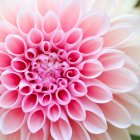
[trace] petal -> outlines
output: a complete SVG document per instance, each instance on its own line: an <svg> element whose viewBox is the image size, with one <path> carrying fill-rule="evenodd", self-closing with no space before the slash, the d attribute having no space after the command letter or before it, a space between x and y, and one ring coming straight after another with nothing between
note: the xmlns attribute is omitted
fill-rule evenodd
<svg viewBox="0 0 140 140"><path fill-rule="evenodd" d="M11 64L11 58L12 60L11 56L8 55L8 54L1 51L0 52L0 59L1 57L0 65L0 69L4 69L8 68Z"/></svg>
<svg viewBox="0 0 140 140"><path fill-rule="evenodd" d="M27 121L27 123L29 130L33 133L35 133L40 130L43 126L45 122L45 117L46 119L45 112L41 109L37 109L39 110L35 110L29 114Z"/></svg>
<svg viewBox="0 0 140 140"><path fill-rule="evenodd" d="M92 14L87 15L81 22L79 26L83 31L84 35L84 37L94 36L97 35L95 36L100 36L107 32L110 25L109 17L103 12L97 11L99 12L95 12Z"/></svg>
<svg viewBox="0 0 140 140"><path fill-rule="evenodd" d="M22 110L21 108L16 108L12 110L10 110L8 111L1 116L2 123L1 132L4 134L10 134L14 132L15 132L20 129L24 121L25 115ZM15 120L16 117L16 122ZM18 117L17 115L18 113Z"/></svg>
<svg viewBox="0 0 140 140"><path fill-rule="evenodd" d="M116 140L131 140L131 138L127 130L128 129L120 129L110 125L108 125L109 127L108 128L108 132L111 138L111 139Z"/></svg>
<svg viewBox="0 0 140 140"><path fill-rule="evenodd" d="M113 96L112 98L112 93L108 87L104 84L101 82L97 80L94 80L92 84L88 85L88 86L87 90L88 88L87 96L90 100L96 103L106 103L112 100Z"/></svg>
<svg viewBox="0 0 140 140"><path fill-rule="evenodd" d="M51 0L53 1L47 0L37 0L36 4L38 5L36 5L38 10L43 17L48 11L53 11L58 12L58 8L60 0L59 1L57 0Z"/></svg>
<svg viewBox="0 0 140 140"><path fill-rule="evenodd" d="M92 138L96 140L112 140L108 133L106 131L105 133L92 135L91 138L92 140Z"/></svg>
<svg viewBox="0 0 140 140"><path fill-rule="evenodd" d="M76 99L72 99L70 103L66 106L66 110L70 118L72 118L74 120L81 121L85 120L86 114L85 110L81 103Z"/></svg>
<svg viewBox="0 0 140 140"><path fill-rule="evenodd" d="M52 136L55 140L69 140L71 137L72 133L72 129L66 117L66 116L62 117L56 122L53 122L51 125L50 131Z"/></svg>
<svg viewBox="0 0 140 140"><path fill-rule="evenodd" d="M114 126L120 128L128 128L132 123L131 117L127 110L120 104L118 102L112 101L111 102L101 105L100 106L108 122L112 124Z"/></svg>
<svg viewBox="0 0 140 140"><path fill-rule="evenodd" d="M27 47L25 41L20 36L11 34L7 36L5 42L5 47L8 53L15 56L23 55L24 54Z"/></svg>
<svg viewBox="0 0 140 140"><path fill-rule="evenodd" d="M17 72L25 72L29 67L29 65L24 58L18 57L16 57L12 59L11 65L13 69Z"/></svg>
<svg viewBox="0 0 140 140"><path fill-rule="evenodd" d="M94 37L89 37L84 39L79 46L79 51L83 54L81 55L87 56L85 55L89 55L93 54L91 55L95 54L100 51L103 45L103 41L101 37L100 37L92 36Z"/></svg>
<svg viewBox="0 0 140 140"><path fill-rule="evenodd" d="M52 100L52 94L45 94L39 99L39 103L43 106L46 106L50 104Z"/></svg>
<svg viewBox="0 0 140 140"><path fill-rule="evenodd" d="M26 50L25 54L25 58L31 61L32 60L33 60L37 57L38 53L36 49L34 48L30 48Z"/></svg>
<svg viewBox="0 0 140 140"><path fill-rule="evenodd" d="M74 80L70 82L69 81L68 88L68 89L73 96L77 97L81 97L86 95L87 93L87 89L86 85L83 81L79 80Z"/></svg>
<svg viewBox="0 0 140 140"><path fill-rule="evenodd" d="M122 93L130 91L137 87L138 83L138 79L135 74L136 73L134 73L128 69L124 68L121 68L121 69L109 71L108 72L104 72L99 78L99 80L100 80L108 86L115 92Z"/></svg>
<svg viewBox="0 0 140 140"><path fill-rule="evenodd" d="M129 40L133 33L134 29L135 28L131 25L125 24L121 24L123 25L119 25L111 28L110 29L103 37L104 41L104 47L116 47L121 44Z"/></svg>
<svg viewBox="0 0 140 140"><path fill-rule="evenodd" d="M96 10L106 11L108 14L111 14L115 8L117 3L116 4L116 0L103 0L105 1L99 0L95 0L94 4L93 5L93 9Z"/></svg>
<svg viewBox="0 0 140 140"><path fill-rule="evenodd" d="M47 108L47 113L46 111L48 118L51 120L49 121L57 122L55 121L59 120L61 114L61 110L60 106L56 103L50 103Z"/></svg>
<svg viewBox="0 0 140 140"><path fill-rule="evenodd" d="M71 99L71 96L69 92L66 88L59 88L61 87L57 88L56 92L55 95L56 93L56 98L57 102L61 105L65 105L69 103Z"/></svg>
<svg viewBox="0 0 140 140"><path fill-rule="evenodd" d="M97 60L93 59L94 60L90 59L85 61L84 60L81 64L80 63L78 67L81 73L81 77L89 79L98 77L103 71L103 67L101 63Z"/></svg>
<svg viewBox="0 0 140 140"><path fill-rule="evenodd" d="M36 94L31 94L29 95L24 97L22 101L22 110L25 112L29 112L35 109L38 103L37 96Z"/></svg>
<svg viewBox="0 0 140 140"><path fill-rule="evenodd" d="M19 29L19 30L23 35L27 35L32 28L34 28L36 23L35 24L35 19L34 14L30 11L32 10L24 9L20 9L19 13L18 11L17 19L16 22L17 20L17 25Z"/></svg>
<svg viewBox="0 0 140 140"><path fill-rule="evenodd" d="M2 83L7 89L12 90L17 89L21 80L21 78L19 74L15 73L16 72L9 70L7 70L3 72L1 76L1 81Z"/></svg>
<svg viewBox="0 0 140 140"><path fill-rule="evenodd" d="M42 44L41 42L40 49L44 54L48 54L48 53L51 49L52 47L50 42L46 41L45 40ZM36 50L36 49L35 48L35 50Z"/></svg>
<svg viewBox="0 0 140 140"><path fill-rule="evenodd" d="M21 101L19 97L20 97L20 96L17 90L10 90L12 91L8 90L4 92L0 97L0 107L3 108L12 108L18 106L20 102Z"/></svg>
<svg viewBox="0 0 140 140"><path fill-rule="evenodd" d="M82 140L80 139L85 140L90 140L89 134L88 133L83 126L79 123L75 121L70 120L70 124L72 128L73 132L72 131L72 136L71 140L79 140L77 139Z"/></svg>
<svg viewBox="0 0 140 140"><path fill-rule="evenodd" d="M140 116L140 103L134 98L132 98L134 97L127 94L123 94L125 95L115 95L115 99L125 107L128 111L132 118L132 121L134 125L138 125L139 127L140 123L140 118L139 120Z"/></svg>
<svg viewBox="0 0 140 140"><path fill-rule="evenodd" d="M80 12L82 12L80 2L79 0L77 1L73 0L69 0L64 7L61 8L63 8L60 15L60 20L62 28L65 32L71 29L75 26L76 26L80 19L82 13ZM75 9L74 14L70 14L74 11L72 10Z"/></svg>
<svg viewBox="0 0 140 140"><path fill-rule="evenodd" d="M124 65L125 61L125 56L124 52L118 50L108 49L106 50L104 50L101 54L98 59L102 64L105 70L106 71L120 68Z"/></svg>

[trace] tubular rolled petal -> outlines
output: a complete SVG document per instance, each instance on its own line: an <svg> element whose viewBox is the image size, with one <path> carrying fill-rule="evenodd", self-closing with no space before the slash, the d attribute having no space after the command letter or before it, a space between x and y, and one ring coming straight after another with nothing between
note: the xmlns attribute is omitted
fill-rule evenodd
<svg viewBox="0 0 140 140"><path fill-rule="evenodd" d="M19 56L24 54L27 48L25 41L20 36L13 34L11 34L7 36L5 42L5 48L9 54L16 56Z"/></svg>
<svg viewBox="0 0 140 140"><path fill-rule="evenodd" d="M43 126L45 122L45 118L46 118L44 111L41 109L37 110L36 110L30 113L27 120L27 124L29 129L32 133L35 133L40 130Z"/></svg>
<svg viewBox="0 0 140 140"><path fill-rule="evenodd" d="M110 26L110 22L109 18L106 14L106 13L99 11L95 12L93 14L89 14L83 19L79 25L79 26L83 31L83 35L85 39L85 37L94 36L101 36L107 32Z"/></svg>
<svg viewBox="0 0 140 140"><path fill-rule="evenodd" d="M2 83L7 89L12 90L17 89L21 80L21 79L20 75L15 72L10 70L8 70L4 71L1 75L1 81Z"/></svg>
<svg viewBox="0 0 140 140"><path fill-rule="evenodd" d="M23 74L25 74L25 77L27 80L28 81L36 80L38 78L38 74L36 72L32 71L33 72L29 71L27 71Z"/></svg>
<svg viewBox="0 0 140 140"><path fill-rule="evenodd" d="M25 119L25 115L21 108L15 108L11 110L9 110L2 115L1 118L2 121L0 122L2 123L1 132L4 134L10 134L14 132L15 132L20 129ZM18 113L18 118L17 116ZM16 117L16 122L15 120Z"/></svg>
<svg viewBox="0 0 140 140"><path fill-rule="evenodd" d="M34 48L30 48L26 50L25 54L25 58L31 61L35 59L37 57L38 53L36 49Z"/></svg>
<svg viewBox="0 0 140 140"><path fill-rule="evenodd" d="M53 34L51 40L50 40L53 45L53 47L57 48L55 49L62 48L63 48L65 44L66 40L66 36L65 38L66 35L64 31L60 29L61 30L59 30Z"/></svg>
<svg viewBox="0 0 140 140"><path fill-rule="evenodd" d="M63 87L67 87L68 83L67 79L63 78L58 78L57 81L58 86Z"/></svg>
<svg viewBox="0 0 140 140"><path fill-rule="evenodd" d="M103 45L103 39L101 37L91 36L93 37L88 37L83 40L79 46L79 50L82 54L82 55L86 56L91 55L93 55L99 52L101 49Z"/></svg>
<svg viewBox="0 0 140 140"><path fill-rule="evenodd" d="M22 58L18 57L16 57L12 59L11 64L12 68L17 72L21 72L19 73L24 72L29 68L29 66L28 62L26 62L26 60Z"/></svg>
<svg viewBox="0 0 140 140"><path fill-rule="evenodd" d="M78 51L74 50L70 50L72 51L69 51L66 57L67 62L71 65L75 65L79 64L82 60L83 59L82 54Z"/></svg>
<svg viewBox="0 0 140 140"><path fill-rule="evenodd" d="M22 101L22 110L25 112L30 112L34 110L37 106L38 102L38 98L36 94L31 94L25 97L24 98Z"/></svg>
<svg viewBox="0 0 140 140"><path fill-rule="evenodd" d="M74 80L70 82L69 81L68 87L69 91L73 96L77 97L81 97L86 95L87 93L87 88L84 82L80 80Z"/></svg>
<svg viewBox="0 0 140 140"><path fill-rule="evenodd" d="M80 75L80 73L78 69L74 67L71 67L67 69L64 71L64 77L65 77L70 80L75 80L79 79Z"/></svg>
<svg viewBox="0 0 140 140"><path fill-rule="evenodd" d="M33 92L33 88L32 87L26 80L22 80L19 85L19 92L23 95L29 95Z"/></svg>
<svg viewBox="0 0 140 140"><path fill-rule="evenodd" d="M81 77L89 79L91 78L95 78L99 76L103 71L103 67L101 63L97 60L93 60L95 59L91 60L92 59L88 60L82 62L82 63L78 65L79 71L80 69Z"/></svg>
<svg viewBox="0 0 140 140"><path fill-rule="evenodd" d="M78 23L80 19L82 14L82 10L81 5L79 0L78 1L72 0L71 0L65 5L63 5L60 16L60 21L62 29L66 32L67 31L68 31L78 24ZM74 14L70 14L74 11L72 10L75 9Z"/></svg>
<svg viewBox="0 0 140 140"><path fill-rule="evenodd" d="M46 41L44 41L40 46L40 50L45 54L46 54L50 51L52 47L50 42Z"/></svg>
<svg viewBox="0 0 140 140"><path fill-rule="evenodd" d="M71 99L70 103L67 105L66 104L66 109L67 113L71 119L78 121L82 121L85 120L86 116L86 113L84 108L82 104L76 99Z"/></svg>
<svg viewBox="0 0 140 140"><path fill-rule="evenodd" d="M66 50L70 50L74 48L79 45L82 40L83 34L82 29L78 28L73 28L73 29L68 32L67 31L66 38L66 43L65 48Z"/></svg>
<svg viewBox="0 0 140 140"><path fill-rule="evenodd" d="M42 106L46 106L50 104L52 100L52 95L48 93L49 94L44 94L39 100L39 101Z"/></svg>
<svg viewBox="0 0 140 140"><path fill-rule="evenodd" d="M56 122L58 120L59 120L61 114L61 110L60 106L56 103L50 103L47 108L47 112L46 112L48 117L51 121Z"/></svg>
<svg viewBox="0 0 140 140"><path fill-rule="evenodd" d="M65 105L69 103L71 99L71 96L69 92L66 88L59 88L57 89L55 95L56 93L56 99L60 105Z"/></svg>

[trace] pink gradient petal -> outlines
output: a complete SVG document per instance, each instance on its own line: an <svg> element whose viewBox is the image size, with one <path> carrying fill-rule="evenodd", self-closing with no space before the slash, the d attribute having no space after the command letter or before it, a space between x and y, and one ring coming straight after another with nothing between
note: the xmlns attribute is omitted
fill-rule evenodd
<svg viewBox="0 0 140 140"><path fill-rule="evenodd" d="M19 90L20 94L24 95L28 95L32 94L33 90L32 86L30 85L31 84L26 81L26 80L22 80L19 85Z"/></svg>
<svg viewBox="0 0 140 140"><path fill-rule="evenodd" d="M45 33L46 38L50 39L52 37L53 33L57 32L56 31L56 29L57 31L60 25L59 20L57 16L53 11L48 11L50 12L46 13L45 18L44 16L42 28L44 35Z"/></svg>
<svg viewBox="0 0 140 140"><path fill-rule="evenodd" d="M84 61L80 64L79 65L78 67L81 73L81 77L85 78L89 78L87 79L91 78L95 78L99 76L103 71L103 67L101 63L97 60L91 59Z"/></svg>
<svg viewBox="0 0 140 140"><path fill-rule="evenodd" d="M5 23L7 22L0 21L0 42L4 42L7 35L9 35L11 33L10 29L9 29L7 24Z"/></svg>
<svg viewBox="0 0 140 140"><path fill-rule="evenodd" d="M104 84L101 82L97 80L96 80L94 81L93 82L93 83L88 85L87 90L88 90L87 95L88 98L92 101L96 103L106 103L112 100L113 96L112 98L112 93L110 89Z"/></svg>
<svg viewBox="0 0 140 140"><path fill-rule="evenodd" d="M100 37L93 36L91 37L85 38L81 43L79 46L79 50L82 54L82 55L86 56L95 54L100 51L103 45L103 39Z"/></svg>
<svg viewBox="0 0 140 140"><path fill-rule="evenodd" d="M35 110L29 114L27 121L27 123L28 127L31 132L31 133L35 133L40 130L43 126L45 122L45 117L46 119L45 112L41 109L37 110Z"/></svg>
<svg viewBox="0 0 140 140"><path fill-rule="evenodd" d="M70 30L70 31L66 33L66 42L65 49L67 50L71 50L77 46L78 46L78 45L82 40L83 34L82 29L78 28L74 28Z"/></svg>
<svg viewBox="0 0 140 140"><path fill-rule="evenodd" d="M37 57L38 53L36 49L34 48L30 48L26 50L25 54L25 58L32 61L33 60Z"/></svg>
<svg viewBox="0 0 140 140"><path fill-rule="evenodd" d="M67 62L71 65L75 65L79 64L82 60L83 59L82 54L78 51L74 50L70 50L72 51L69 51L66 57Z"/></svg>
<svg viewBox="0 0 140 140"><path fill-rule="evenodd" d="M86 140L91 140L88 133L83 126L79 123L75 121L70 120L70 122L73 132L72 131L72 136L71 140L79 140L77 139L81 140L79 139Z"/></svg>
<svg viewBox="0 0 140 140"><path fill-rule="evenodd" d="M50 132L52 136L55 140L67 140L71 139L72 131L72 129L67 118L65 117L67 116L62 116L61 114L61 117L58 121L54 122L53 121L50 128Z"/></svg>
<svg viewBox="0 0 140 140"><path fill-rule="evenodd" d="M0 84L0 97L7 89L3 84Z"/></svg>
<svg viewBox="0 0 140 140"><path fill-rule="evenodd" d="M17 21L17 25L19 30L23 35L27 35L31 29L35 27L35 18L33 13L32 12L32 11L25 9L21 9L19 13L18 12Z"/></svg>
<svg viewBox="0 0 140 140"><path fill-rule="evenodd" d="M103 36L104 42L104 47L112 47L112 48L116 47L121 44L127 41L132 36L134 29L135 28L131 25L125 24L125 25L123 24L121 25L120 25L110 28L110 30Z"/></svg>
<svg viewBox="0 0 140 140"><path fill-rule="evenodd" d="M58 86L63 87L67 87L68 83L68 80L64 78L58 78L57 81Z"/></svg>
<svg viewBox="0 0 140 140"><path fill-rule="evenodd" d="M79 21L81 17L82 11L80 3L80 1L70 0L68 0L70 1L65 4L67 5L63 5L60 16L60 20L62 28L65 32L71 29L75 26L76 26ZM75 14L70 14L73 12L73 8L75 10L74 13Z"/></svg>
<svg viewBox="0 0 140 140"><path fill-rule="evenodd" d="M106 131L105 133L92 135L93 134L90 135L92 140L93 137L93 139L98 140L112 140L108 133Z"/></svg>
<svg viewBox="0 0 140 140"><path fill-rule="evenodd" d="M50 40L53 45L53 47L57 48L55 49L60 48L64 48L65 43L66 39L65 35L66 35L64 31L60 29L61 30L59 30L53 34L51 40Z"/></svg>
<svg viewBox="0 0 140 140"><path fill-rule="evenodd" d="M25 119L25 115L21 108L16 108L12 110L10 110L4 113L1 117L2 123L1 132L4 134L10 134L14 132L15 132L20 129ZM15 120L16 117L16 122ZM18 118L17 116L18 114Z"/></svg>
<svg viewBox="0 0 140 140"><path fill-rule="evenodd" d="M66 106L66 110L70 118L74 120L81 121L85 120L86 114L85 110L82 104L76 99L71 99L70 103Z"/></svg>
<svg viewBox="0 0 140 140"><path fill-rule="evenodd" d="M122 95L124 96L116 95L115 94L115 99L125 107L128 111L132 118L132 121L134 125L139 126L140 124L140 118L139 120L140 116L140 103L136 100L138 99L132 98L134 97L127 94Z"/></svg>
<svg viewBox="0 0 140 140"><path fill-rule="evenodd" d="M120 128L126 128L130 126L131 124L132 126L132 122L131 117L127 110L119 103L115 101L111 101L111 102L104 104L100 105L101 108L108 122L112 124L114 126Z"/></svg>
<svg viewBox="0 0 140 140"><path fill-rule="evenodd" d="M2 83L7 89L12 90L17 89L21 80L21 79L20 75L15 72L10 70L7 70L3 72L1 76L1 81Z"/></svg>
<svg viewBox="0 0 140 140"><path fill-rule="evenodd" d="M77 97L81 97L86 95L87 93L87 88L84 82L80 80L74 80L70 82L69 81L68 88L68 89L73 96Z"/></svg>
<svg viewBox="0 0 140 140"><path fill-rule="evenodd" d="M42 106L46 106L50 104L52 100L52 95L48 93L49 94L44 94L39 100L39 101Z"/></svg>
<svg viewBox="0 0 140 140"><path fill-rule="evenodd" d="M51 43L47 41L44 41L40 46L40 50L45 54L47 54L50 50L51 52L52 45L51 47Z"/></svg>
<svg viewBox="0 0 140 140"><path fill-rule="evenodd" d="M43 36L42 32L38 29L37 28L33 28L29 31L28 35L27 40L30 46L33 47L38 47L38 46L43 40Z"/></svg>
<svg viewBox="0 0 140 140"><path fill-rule="evenodd" d="M58 120L59 120L61 114L61 110L60 105L59 105L56 103L50 103L47 108L47 112L46 112L48 117L51 121L56 122Z"/></svg>
<svg viewBox="0 0 140 140"><path fill-rule="evenodd" d="M24 58L18 57L16 57L12 59L11 66L13 69L14 70L17 72L19 72L19 73L27 71L27 70L29 67L29 65Z"/></svg>
<svg viewBox="0 0 140 140"><path fill-rule="evenodd" d="M52 1L48 0L37 0L37 4L36 2L37 6L37 9L42 16L44 16L47 12L52 11L58 12L58 10L59 0L50 0Z"/></svg>
<svg viewBox="0 0 140 140"><path fill-rule="evenodd" d="M84 127L88 130L87 131L93 134L99 134L105 132L107 128L107 125L105 121L100 118L100 117L93 113L89 111L86 111L86 118L83 122Z"/></svg>
<svg viewBox="0 0 140 140"><path fill-rule="evenodd" d="M28 81L36 80L38 78L38 74L36 72L32 71L33 72L29 71L27 71L23 74L25 74L25 77L27 80Z"/></svg>
<svg viewBox="0 0 140 140"><path fill-rule="evenodd" d="M25 112L30 112L34 110L37 106L38 102L38 99L36 94L31 94L25 97L24 98L22 101L22 110Z"/></svg>
<svg viewBox="0 0 140 140"><path fill-rule="evenodd" d="M3 108L7 109L16 107L20 104L21 98L20 100L20 96L17 90L10 90L12 91L8 90L4 92L0 97L0 107Z"/></svg>
<svg viewBox="0 0 140 140"><path fill-rule="evenodd" d="M131 138L130 134L127 129L120 129L111 125L108 125L108 134L109 134L111 139L116 140L131 140Z"/></svg>
<svg viewBox="0 0 140 140"><path fill-rule="evenodd" d="M78 69L74 67L71 67L67 69L64 71L64 77L69 80L72 81L70 80L75 80L79 79L80 75L80 73Z"/></svg>
<svg viewBox="0 0 140 140"><path fill-rule="evenodd" d="M84 38L86 37L93 36L97 35L95 36L100 36L104 34L108 31L110 24L109 18L106 14L106 13L99 11L95 12L91 14L88 14L81 22L79 26L82 30L83 28Z"/></svg>
<svg viewBox="0 0 140 140"><path fill-rule="evenodd" d="M113 90L113 91L121 93L130 91L136 88L138 84L138 79L135 74L136 73L134 73L130 70L126 68L122 68L120 69L114 70L106 72L105 72L99 77L99 81L100 80Z"/></svg>
<svg viewBox="0 0 140 140"><path fill-rule="evenodd" d="M103 52L101 52L101 54L98 59L102 64L105 70L106 71L107 71L120 68L123 67L124 63L125 65L125 56L124 52L118 50L108 49L107 50L103 50Z"/></svg>
<svg viewBox="0 0 140 140"><path fill-rule="evenodd" d="M66 105L70 102L71 98L71 96L69 92L66 88L58 88L56 91L56 98L57 102L61 105Z"/></svg>
<svg viewBox="0 0 140 140"><path fill-rule="evenodd" d="M7 36L5 42L5 47L8 53L15 56L23 55L27 47L25 41L20 36L12 34L11 34Z"/></svg>
<svg viewBox="0 0 140 140"><path fill-rule="evenodd" d="M0 65L0 69L3 69L1 70L6 69L9 67L10 67L12 58L11 57L11 56L4 52L0 51L0 59L1 57Z"/></svg>

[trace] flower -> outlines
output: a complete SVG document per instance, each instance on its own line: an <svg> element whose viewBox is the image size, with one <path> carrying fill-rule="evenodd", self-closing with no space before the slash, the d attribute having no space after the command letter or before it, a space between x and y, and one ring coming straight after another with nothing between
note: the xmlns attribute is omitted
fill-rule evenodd
<svg viewBox="0 0 140 140"><path fill-rule="evenodd" d="M0 79L1 83L0 88L0 127L1 135L0 139L27 140L35 140L39 138L41 140L89 140L96 139L109 140L122 139L129 140L130 138L127 128L133 124L140 127L140 104L136 98L131 94L139 87L139 76L140 72L139 63L139 56L137 46L140 42L135 40L137 35L135 32L137 28L139 17L131 14L123 15L118 15L114 12L116 0L106 0L102 1L98 0L93 1L75 0L64 1L60 0L42 0L30 1L26 0L22 1L11 1L5 0L1 8L0 35Z"/></svg>

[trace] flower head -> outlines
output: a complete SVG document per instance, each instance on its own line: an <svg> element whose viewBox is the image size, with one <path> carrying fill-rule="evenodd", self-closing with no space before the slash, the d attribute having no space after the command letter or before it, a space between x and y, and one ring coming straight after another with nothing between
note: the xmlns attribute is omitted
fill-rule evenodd
<svg viewBox="0 0 140 140"><path fill-rule="evenodd" d="M15 0L5 4L10 5L10 9L1 8L0 35L0 83L0 122L1 138L14 137L19 140L37 140L35 139L46 140L52 139L59 140L76 140L105 139L113 138L115 131L122 134L126 139L130 139L126 129L133 124L140 125L139 116L140 112L139 103L130 93L137 88L139 82L138 75L140 72L137 62L132 58L134 55L132 48L127 46L134 40L135 33L135 27L139 19L137 15L125 15L113 16L112 12L115 4L115 0L111 0L111 6L103 2L101 6L100 0L90 1L86 2L82 0L71 0L67 1L55 0L19 1Z"/></svg>

